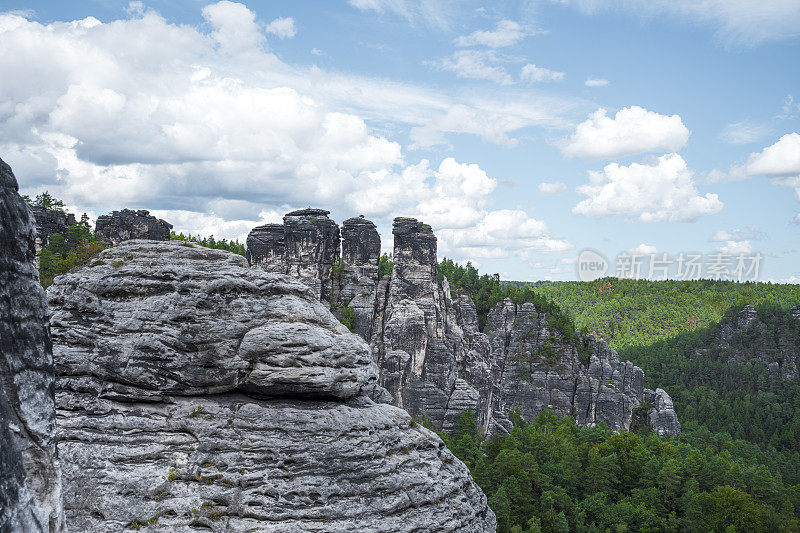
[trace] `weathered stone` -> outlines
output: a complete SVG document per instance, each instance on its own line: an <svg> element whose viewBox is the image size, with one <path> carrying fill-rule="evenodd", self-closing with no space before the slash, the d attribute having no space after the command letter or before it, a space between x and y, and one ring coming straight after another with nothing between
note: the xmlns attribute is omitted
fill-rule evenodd
<svg viewBox="0 0 800 533"><path fill-rule="evenodd" d="M671 398L663 389L658 388L654 391L649 389L644 389L644 399L650 406L647 412L648 424L651 427L660 435L676 435L680 434L681 428Z"/></svg>
<svg viewBox="0 0 800 533"><path fill-rule="evenodd" d="M531 418L547 407L564 416L574 415L579 425L593 425L602 420L616 430L630 427L633 412L643 401L643 371L628 362L624 362L602 342L586 340L590 346L586 364L580 362L576 347L562 340L533 305L503 301L490 313L484 333L480 331L475 305L465 293L451 295L448 281L439 282L437 274L437 242L431 227L415 219L399 217L394 220L393 270L388 279L378 280L380 238L373 223L360 217L346 220L342 227L342 260L333 266L331 294L328 300L335 315L369 343L380 370L380 384L391 394L394 404L407 410L418 420L428 418L437 430L450 431L464 408L473 408L482 429L488 434L510 431L509 409L518 404L526 418ZM262 226L251 231L251 266L291 273L319 291L327 285L326 270L318 266L335 259L334 239L323 236L335 234L335 224L327 218L328 211L304 210L287 214L285 220L299 220L285 225ZM529 361L528 353L546 344L555 338L553 361ZM305 265L304 269L289 270L288 263ZM292 248L281 244L292 241L306 243ZM328 251L327 260L320 250Z"/></svg>
<svg viewBox="0 0 800 533"><path fill-rule="evenodd" d="M342 326L308 287L286 276L246 268L243 257L176 242L160 243L133 241L104 252L90 266L58 278L50 290L58 377L59 449L66 465L64 476L67 517L73 529L87 532L116 531L139 526L154 531L184 532L193 531L337 532L362 531L495 531L495 517L463 464L452 456L435 434L414 423L407 413L393 406L374 403L363 394L379 392L376 367L365 342Z"/></svg>
<svg viewBox="0 0 800 533"><path fill-rule="evenodd" d="M147 210L135 210L125 209L121 211L115 211L110 215L102 215L97 218L95 231L98 237L112 245L116 245L124 241L138 239L165 241L170 239L170 234L173 226L165 221L152 216Z"/></svg>
<svg viewBox="0 0 800 533"><path fill-rule="evenodd" d="M61 499L61 478L57 460L52 355L46 303L34 264L36 229L31 211L19 195L17 182L9 166L0 159L0 312L0 532L61 532L64 526Z"/></svg>
<svg viewBox="0 0 800 533"><path fill-rule="evenodd" d="M43 248L49 244L50 238L53 234L59 234L66 237L68 228L72 225L76 223L75 215L70 213L55 209L50 209L43 207L35 206L31 208L35 219L36 229L36 238L35 243L36 253L39 254Z"/></svg>
<svg viewBox="0 0 800 533"><path fill-rule="evenodd" d="M246 243L247 245L247 260L250 265L271 272L285 273L287 268L285 260L284 227L282 224L267 224L254 228L248 235Z"/></svg>

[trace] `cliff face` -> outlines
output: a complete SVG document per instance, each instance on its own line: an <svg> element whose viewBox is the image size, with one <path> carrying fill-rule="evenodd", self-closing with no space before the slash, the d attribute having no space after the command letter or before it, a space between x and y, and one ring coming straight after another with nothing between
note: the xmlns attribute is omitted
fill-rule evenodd
<svg viewBox="0 0 800 533"><path fill-rule="evenodd" d="M646 422L661 434L679 434L680 428L671 400L665 391L658 389L658 393L643 388L644 372L629 362L620 361L618 354L602 341L587 339L588 364L583 362L577 348L573 344L565 342L560 332L550 326L547 315L538 311L532 303L517 304L507 299L495 306L488 316L486 329L496 364L502 369L494 409L495 419L500 426L496 430L508 429L507 422L501 415L517 405L525 419L530 419L547 407L561 416L574 416L578 425L593 426L602 421L615 431L630 429L635 409L648 406Z"/></svg>
<svg viewBox="0 0 800 533"><path fill-rule="evenodd" d="M800 337L798 333L800 321L800 304L789 311L789 324L771 328L760 319L756 310L752 305L746 305L734 317L722 320L715 339L718 348L724 350L730 362L741 364L755 360L767 367L771 380L797 380L800 376Z"/></svg>
<svg viewBox="0 0 800 533"><path fill-rule="evenodd" d="M268 532L431 531L495 531L495 518L464 465L452 456L435 434L415 424L406 412L390 405L373 403L366 395L379 393L377 369L367 344L336 320L314 290L285 275L250 269L242 257L181 242L129 241L101 253L88 267L59 277L49 289L58 384L59 450L64 461L65 506L70 527L75 531L97 532L142 527L152 531L264 531Z"/></svg>
<svg viewBox="0 0 800 533"><path fill-rule="evenodd" d="M35 221L36 233L35 245L37 256L49 242L50 238L53 234L59 234L66 236L67 231L70 226L76 223L76 219L74 214L64 212L35 206L31 208Z"/></svg>
<svg viewBox="0 0 800 533"><path fill-rule="evenodd" d="M485 433L507 432L511 426L507 412L516 405L529 420L547 407L562 415L574 415L579 425L593 425L602 421L617 430L630 428L635 410L648 409L643 418L661 434L677 434L681 430L668 395L663 391L644 390L642 369L623 361L601 341L586 340L589 346L588 362L582 362L576 348L562 339L560 333L548 325L547 316L530 304L517 305L509 300L498 303L488 316L484 333L479 330L476 308L467 294L450 294L449 282L437 282L437 240L429 226L412 218L397 218L394 222L393 270L390 276L378 279L379 237L373 223L360 218L346 220L342 229L342 260L335 263L330 279L326 271L315 280L300 276L354 332L369 342L380 371L379 382L392 396L394 404L407 410L417 421L428 417L435 428L450 432L463 409L472 407ZM292 240L293 227L288 224L256 227L248 239L250 265L264 270L288 272L286 264L292 260L292 252L278 243ZM337 241L330 238L326 243L331 258ZM331 223L325 211L324 228ZM339 234L331 228L325 235Z"/></svg>
<svg viewBox="0 0 800 533"><path fill-rule="evenodd" d="M54 532L63 530L63 512L61 502L61 479L57 460L54 398L53 393L53 365L46 300L34 265L36 230L32 213L17 191L17 182L9 166L0 160L0 313L0 532Z"/></svg>
<svg viewBox="0 0 800 533"><path fill-rule="evenodd" d="M148 210L136 210L124 209L120 211L115 211L109 215L102 215L97 218L95 231L98 237L110 244L115 245L127 240L140 239L163 241L169 240L172 225L149 214Z"/></svg>

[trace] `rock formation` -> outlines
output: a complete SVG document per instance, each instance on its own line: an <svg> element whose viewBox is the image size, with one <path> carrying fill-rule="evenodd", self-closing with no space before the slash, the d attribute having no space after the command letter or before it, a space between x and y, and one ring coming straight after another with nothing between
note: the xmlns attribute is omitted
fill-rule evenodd
<svg viewBox="0 0 800 533"><path fill-rule="evenodd" d="M97 218L95 230L98 237L111 245L116 245L124 241L138 239L165 241L170 239L172 225L149 214L148 210L136 210L124 209L120 211L115 211L110 215L102 215Z"/></svg>
<svg viewBox="0 0 800 533"><path fill-rule="evenodd" d="M31 208L35 219L36 231L35 245L37 256L43 248L48 245L50 238L53 234L59 234L66 236L68 228L72 225L76 223L75 215L70 213L55 209L50 209L43 207L35 206Z"/></svg>
<svg viewBox="0 0 800 533"><path fill-rule="evenodd" d="M390 276L378 279L380 240L374 225L360 217L346 220L342 228L342 259L333 269L330 298L321 297L350 328L369 342L380 371L380 384L392 395L394 404L404 408L417 420L429 419L435 428L450 432L463 409L474 409L480 425L486 433L507 432L511 426L507 413L516 405L527 419L548 408L563 416L573 415L579 425L593 425L602 421L615 430L630 428L635 409L650 405L646 418L660 434L677 434L681 429L668 395L645 390L643 371L629 362L621 362L616 352L601 341L584 338L588 350L582 360L574 344L563 340L559 331L548 324L548 316L529 303L519 305L507 300L498 303L488 316L485 331L480 331L475 306L467 294L451 294L448 280L438 281L436 237L429 226L412 218L397 218L394 222L393 270ZM295 239L292 227L286 224L256 227L248 239L250 265L260 269L285 271L295 252L280 244ZM311 287L326 286L328 278L309 281L307 269L302 280ZM334 257L335 240L329 239L326 250ZM325 211L324 228L332 227ZM327 234L338 234L333 228Z"/></svg>
<svg viewBox="0 0 800 533"><path fill-rule="evenodd" d="M63 530L63 512L61 504L61 481L57 460L52 355L46 303L34 264L36 229L31 211L17 192L18 186L10 167L0 160L0 300L0 532L54 532Z"/></svg>
<svg viewBox="0 0 800 533"><path fill-rule="evenodd" d="M771 379L782 381L798 379L800 375L800 344L787 328L779 328L772 332L760 318L755 308L751 305L746 305L733 317L724 318L720 323L716 336L717 347L726 351L728 359L733 363L742 364L755 360L766 366ZM800 304L787 311L791 318L800 319Z"/></svg>
<svg viewBox="0 0 800 533"><path fill-rule="evenodd" d="M249 269L243 257L186 243L133 240L103 251L88 267L60 276L49 289L56 368L60 451L64 465L65 507L71 529L84 532L117 531L133 528L171 532L206 531L325 532L376 531L495 531L495 518L464 465L451 454L435 434L417 425L406 412L391 405L374 403L365 394L378 392L376 367L367 344L336 320L314 290L288 276ZM304 239L303 249L310 250L311 238Z"/></svg>
<svg viewBox="0 0 800 533"><path fill-rule="evenodd" d="M285 215L283 225L269 224L255 228L248 237L248 259L251 265L260 267L264 270L288 274L298 279L310 287L317 298L330 303L332 285L331 276L334 265L338 262L340 255L340 235L338 225L328 218L329 211L309 208L290 212Z"/></svg>

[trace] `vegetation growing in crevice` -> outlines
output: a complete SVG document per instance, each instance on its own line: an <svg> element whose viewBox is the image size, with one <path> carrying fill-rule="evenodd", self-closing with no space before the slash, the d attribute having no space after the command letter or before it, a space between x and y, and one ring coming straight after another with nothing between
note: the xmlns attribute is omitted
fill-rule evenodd
<svg viewBox="0 0 800 533"><path fill-rule="evenodd" d="M384 253L380 257L378 265L378 278L379 280L385 276L390 276L393 268L392 255Z"/></svg>

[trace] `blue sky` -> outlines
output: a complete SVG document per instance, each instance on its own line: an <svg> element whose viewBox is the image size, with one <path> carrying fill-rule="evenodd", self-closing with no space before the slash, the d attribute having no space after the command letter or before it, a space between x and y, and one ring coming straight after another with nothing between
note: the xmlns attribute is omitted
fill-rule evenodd
<svg viewBox="0 0 800 533"><path fill-rule="evenodd" d="M439 238L440 253L512 279L575 279L578 252L591 247L610 259L630 250L676 256L682 252L763 254L759 278L800 283L800 5L797 1L687 0L620 1L556 0L504 2L377 0L278 2L21 2L0 0L0 156L13 166L25 194L50 190L77 211L96 215L125 207L149 209L183 231L243 239L252 225L277 220L287 210L310 205L328 208L337 222L362 212L378 224L388 251L393 216L416 216L432 225Z"/></svg>

